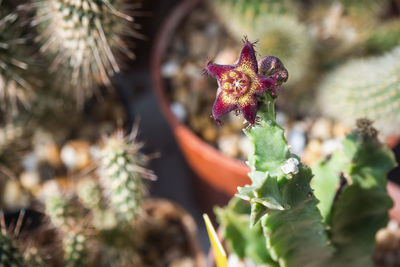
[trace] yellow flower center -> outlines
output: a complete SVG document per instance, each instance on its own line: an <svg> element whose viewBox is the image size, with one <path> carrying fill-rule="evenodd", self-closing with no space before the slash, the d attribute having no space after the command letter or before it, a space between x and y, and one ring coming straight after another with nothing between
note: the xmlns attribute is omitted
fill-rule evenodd
<svg viewBox="0 0 400 267"><path fill-rule="evenodd" d="M222 89L236 97L238 97L246 93L249 87L249 80L247 76L242 72L236 70L232 70L230 71L229 71L225 78L222 82Z"/></svg>

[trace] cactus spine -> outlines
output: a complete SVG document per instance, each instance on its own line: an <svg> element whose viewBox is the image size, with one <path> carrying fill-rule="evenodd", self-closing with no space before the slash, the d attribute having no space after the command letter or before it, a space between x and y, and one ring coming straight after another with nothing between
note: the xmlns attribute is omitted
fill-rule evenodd
<svg viewBox="0 0 400 267"><path fill-rule="evenodd" d="M375 121L375 125L380 132L387 136L397 133L400 122L400 65L397 59L400 57L400 46L390 52L382 56L373 57L365 59L360 59L351 61L331 72L324 80L320 86L319 91L319 103L322 110L326 115L342 121L350 126L356 118L365 117Z"/></svg>
<svg viewBox="0 0 400 267"><path fill-rule="evenodd" d="M12 9L7 4L0 0L0 106L3 110L10 106L15 112L19 104L21 104L26 107L29 106L29 100L32 89L32 87L26 79L26 70L28 66L23 53L26 48L22 48L22 46L26 41L21 32L17 14L12 12Z"/></svg>
<svg viewBox="0 0 400 267"><path fill-rule="evenodd" d="M68 89L72 90L81 105L85 97L90 97L96 84L111 86L110 77L120 71L117 55L122 54L132 59L134 55L129 49L128 45L123 39L127 37L142 37L135 29L134 18L127 14L137 5L129 4L123 0L108 1L104 0L38 0L35 5L37 9L36 15L33 25L39 25L40 38L42 43L41 52L53 55L52 70L62 69L63 78L68 81Z"/></svg>

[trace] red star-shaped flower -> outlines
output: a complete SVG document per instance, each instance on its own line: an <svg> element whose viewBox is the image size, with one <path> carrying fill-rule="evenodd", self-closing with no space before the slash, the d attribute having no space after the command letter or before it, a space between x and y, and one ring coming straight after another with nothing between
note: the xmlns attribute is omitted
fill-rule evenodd
<svg viewBox="0 0 400 267"><path fill-rule="evenodd" d="M209 62L205 69L208 74L216 78L219 86L216 99L213 106L212 113L213 118L218 122L220 117L233 110L239 110L247 121L254 125L257 112L257 96L263 95L269 89L273 95L277 89L280 82L275 76L265 76L258 73L258 64L255 53L254 44L245 39L245 43L237 63L233 65L220 65ZM271 58L280 61L275 57L267 57L267 59Z"/></svg>

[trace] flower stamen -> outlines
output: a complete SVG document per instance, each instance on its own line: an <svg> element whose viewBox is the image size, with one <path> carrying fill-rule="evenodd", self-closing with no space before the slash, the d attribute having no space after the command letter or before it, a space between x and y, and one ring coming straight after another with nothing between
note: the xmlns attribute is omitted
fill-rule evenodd
<svg viewBox="0 0 400 267"><path fill-rule="evenodd" d="M222 81L223 87L224 90L232 95L237 98L241 96L247 92L249 87L249 80L247 76L242 72L235 70L231 70L230 72L229 70L227 77Z"/></svg>

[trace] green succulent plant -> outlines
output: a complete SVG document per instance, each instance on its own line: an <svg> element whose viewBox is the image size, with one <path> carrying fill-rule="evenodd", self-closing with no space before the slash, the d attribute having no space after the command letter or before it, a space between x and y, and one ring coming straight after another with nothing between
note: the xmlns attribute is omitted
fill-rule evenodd
<svg viewBox="0 0 400 267"><path fill-rule="evenodd" d="M400 54L400 49L399 47L381 56L353 60L339 67L328 74L319 87L318 96L319 105L323 113L328 116L341 121L349 126L357 118L363 117L368 118L374 121L377 128L383 135L389 136L397 133L400 122L400 82L399 75L400 67L398 61Z"/></svg>
<svg viewBox="0 0 400 267"><path fill-rule="evenodd" d="M67 195L57 191L54 195L48 197L45 201L45 213L49 216L51 224L58 228L61 228L62 230L67 232L76 225L78 221L82 215L74 200L72 195Z"/></svg>
<svg viewBox="0 0 400 267"><path fill-rule="evenodd" d="M102 171L101 176L104 186L107 190L106 194L111 208L116 214L120 221L124 222L128 222L136 218L141 210L141 204L145 195L147 190L144 178L154 179L155 177L153 173L143 167L146 164L147 158L139 152L142 144L135 141L136 135L124 136L123 131L117 131L116 133L104 139L104 143L101 154L101 163Z"/></svg>
<svg viewBox="0 0 400 267"><path fill-rule="evenodd" d="M16 243L14 239L9 236L5 233L1 232L0 235L0 265L3 266L12 266L21 267L25 266L23 258L22 253L16 245Z"/></svg>
<svg viewBox="0 0 400 267"><path fill-rule="evenodd" d="M233 110L241 112L249 123L244 131L253 146L253 152L248 157L250 184L239 188L235 197L243 200L233 199L226 209L216 211L230 250L242 258L247 257L256 262L272 266L373 266L372 257L376 232L388 223L388 211L392 206L392 201L386 191L386 176L389 170L395 166L394 155L388 147L380 143L377 138L378 133L367 119L357 121L357 129L343 141L343 148L332 156L324 160L312 169L301 162L300 158L291 152L284 135L284 130L276 121L275 104L278 88L288 77L286 69L278 58L266 57L257 61L253 44L246 40L239 59L235 65L220 65L209 62L206 67L206 71L217 79L220 87L213 108L213 115L216 120L221 116ZM264 235L266 244L259 238L261 229ZM243 226L248 223L250 228L246 233ZM348 183L342 183L341 177L345 178ZM240 77L240 82L231 78ZM246 201L247 206L239 201ZM340 191L335 190L341 185Z"/></svg>
<svg viewBox="0 0 400 267"><path fill-rule="evenodd" d="M63 240L64 258L66 267L70 267L91 266L89 264L88 253L89 255L87 244L87 239L85 235L79 232L75 233L76 232L66 232Z"/></svg>

